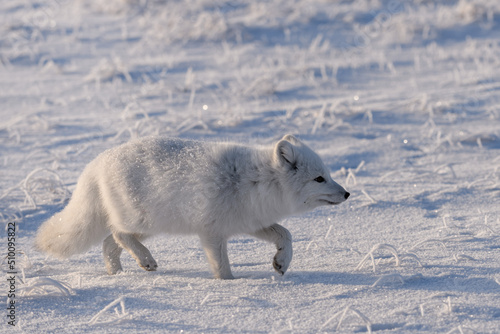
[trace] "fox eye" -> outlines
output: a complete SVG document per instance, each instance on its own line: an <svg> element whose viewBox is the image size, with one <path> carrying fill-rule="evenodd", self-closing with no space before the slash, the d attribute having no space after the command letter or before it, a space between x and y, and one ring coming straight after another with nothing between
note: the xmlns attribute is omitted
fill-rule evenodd
<svg viewBox="0 0 500 334"><path fill-rule="evenodd" d="M321 176L319 176L313 180L319 183L322 183L327 181Z"/></svg>

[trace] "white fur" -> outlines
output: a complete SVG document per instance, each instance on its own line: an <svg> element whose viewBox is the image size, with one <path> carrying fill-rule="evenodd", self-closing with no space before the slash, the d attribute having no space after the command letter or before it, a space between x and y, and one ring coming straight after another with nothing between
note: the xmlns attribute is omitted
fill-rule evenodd
<svg viewBox="0 0 500 334"><path fill-rule="evenodd" d="M121 270L120 257L122 249L126 249L145 270L155 270L157 265L150 253L139 240L161 233L182 233L199 235L215 278L232 278L227 252L227 239L238 234L249 234L275 244L278 249L273 262L274 269L282 274L287 270L292 257L291 234L276 222L287 216L321 206L342 203L349 195L343 188L332 180L328 171L319 156L295 137L287 135L273 147L256 148L232 143L213 143L163 138L147 138L131 142L103 152L86 167L78 181L75 191L67 207L42 224L35 239L37 248L59 258L64 258L85 251L91 246L103 240L103 252L108 273L113 274Z"/></svg>

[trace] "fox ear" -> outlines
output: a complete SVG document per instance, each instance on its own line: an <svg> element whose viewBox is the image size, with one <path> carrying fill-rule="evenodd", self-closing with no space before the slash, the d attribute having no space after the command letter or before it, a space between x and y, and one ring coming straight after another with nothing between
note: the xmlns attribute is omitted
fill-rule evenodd
<svg viewBox="0 0 500 334"><path fill-rule="evenodd" d="M297 155L296 148L289 140L282 139L276 144L275 151L275 156L277 161L282 165L287 165L293 169L297 169L296 165L297 163Z"/></svg>
<svg viewBox="0 0 500 334"><path fill-rule="evenodd" d="M302 143L299 139L294 136L290 134L287 134L281 139L287 141L293 144L298 145L302 144Z"/></svg>

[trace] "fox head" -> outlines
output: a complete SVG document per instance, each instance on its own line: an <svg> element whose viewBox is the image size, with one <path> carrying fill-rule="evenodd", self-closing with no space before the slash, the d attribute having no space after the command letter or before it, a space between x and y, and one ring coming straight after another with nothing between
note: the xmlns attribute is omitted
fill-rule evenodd
<svg viewBox="0 0 500 334"><path fill-rule="evenodd" d="M274 154L275 163L276 163L281 184L286 196L291 197L293 205L292 211L296 213L308 211L320 206L327 205L334 205L342 203L349 197L350 193L332 179L329 171L321 159L316 153L294 136L290 135L286 135L275 145Z"/></svg>

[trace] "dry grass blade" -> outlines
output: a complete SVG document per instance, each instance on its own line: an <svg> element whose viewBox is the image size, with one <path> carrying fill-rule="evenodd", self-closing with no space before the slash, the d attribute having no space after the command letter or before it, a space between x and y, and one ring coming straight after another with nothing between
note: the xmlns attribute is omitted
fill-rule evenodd
<svg viewBox="0 0 500 334"><path fill-rule="evenodd" d="M25 285L20 288L22 296L68 296L74 294L73 290L68 284L60 282L50 278L46 277L35 277L37 278L30 279Z"/></svg>
<svg viewBox="0 0 500 334"><path fill-rule="evenodd" d="M87 324L94 325L99 325L114 324L122 322L122 321L130 319L130 313L126 312L125 305L125 301L123 296L116 299L110 303L106 306L93 317ZM109 315L105 315L107 311L118 305L121 306L119 310L117 306L115 309L115 312ZM107 317L105 320L99 321L100 319ZM112 314L114 316L109 316Z"/></svg>

